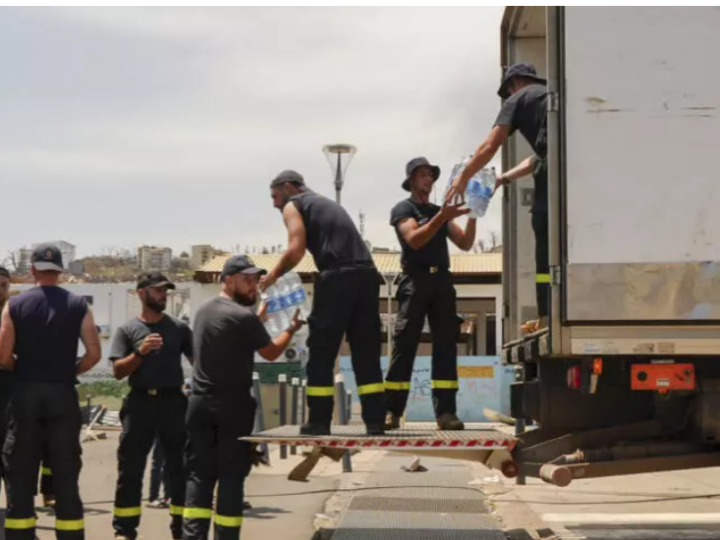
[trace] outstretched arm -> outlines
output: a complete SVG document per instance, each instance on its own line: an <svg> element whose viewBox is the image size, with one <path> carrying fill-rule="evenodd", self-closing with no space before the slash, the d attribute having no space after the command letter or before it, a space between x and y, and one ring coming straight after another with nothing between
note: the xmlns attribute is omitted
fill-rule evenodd
<svg viewBox="0 0 720 540"><path fill-rule="evenodd" d="M487 165L507 139L510 132L510 127L505 125L496 125L492 130L486 140L480 144L473 157L462 172L454 179L453 183L446 196L446 203L453 202L457 196L463 197L467 184L472 177L480 170Z"/></svg>
<svg viewBox="0 0 720 540"><path fill-rule="evenodd" d="M293 203L287 203L283 210L283 217L288 233L288 247L276 265L262 281L261 286L263 290L275 283L279 277L292 270L300 261L303 257L306 251L306 231L302 217Z"/></svg>

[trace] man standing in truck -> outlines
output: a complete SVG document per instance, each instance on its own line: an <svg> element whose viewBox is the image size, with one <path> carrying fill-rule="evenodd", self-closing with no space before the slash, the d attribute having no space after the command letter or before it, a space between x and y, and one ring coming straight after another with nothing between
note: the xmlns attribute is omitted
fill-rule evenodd
<svg viewBox="0 0 720 540"><path fill-rule="evenodd" d="M536 283L536 297L538 313L538 320L528 326L529 331L537 330L545 326L547 322L549 295L548 207L547 168L547 95L546 80L537 76L535 67L529 64L514 64L507 69L498 92L499 96L505 100L489 135L476 151L472 159L455 179L446 196L446 203L463 197L467 184L474 175L489 163L498 150L515 131L520 131L535 153L512 169L498 176L495 189L532 173L534 180L534 199L531 209L533 230L535 235Z"/></svg>
<svg viewBox="0 0 720 540"><path fill-rule="evenodd" d="M393 354L385 380L387 412L385 429L398 429L407 403L414 361L426 316L428 317L432 336L432 397L438 428L442 430L461 430L465 427L456 414L456 396L458 389L456 342L461 321L457 314L456 293L450 272L448 239L465 252L474 244L476 232L476 218L469 219L464 231L452 220L470 211L451 205L438 206L431 203L429 199L434 184L440 174L440 167L430 164L426 158L420 157L411 160L406 167L406 177L402 184L403 189L411 192L411 196L397 204L391 212L390 224L394 227L402 249L401 265L403 270L397 288L398 313L395 321Z"/></svg>

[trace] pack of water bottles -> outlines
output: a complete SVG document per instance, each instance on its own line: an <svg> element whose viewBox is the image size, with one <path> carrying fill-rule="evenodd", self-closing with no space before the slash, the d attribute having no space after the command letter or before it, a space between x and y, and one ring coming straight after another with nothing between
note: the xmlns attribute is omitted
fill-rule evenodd
<svg viewBox="0 0 720 540"><path fill-rule="evenodd" d="M309 302L300 277L296 272L289 272L277 280L277 282L263 293L262 300L268 304L266 312L267 318L265 325L269 333L273 338L279 335L288 328L295 314L300 309L300 319L306 321L310 311ZM298 334L307 333L307 326L303 326Z"/></svg>
<svg viewBox="0 0 720 540"><path fill-rule="evenodd" d="M465 201L466 205L470 210L469 217L479 218L484 216L494 192L496 178L495 167L488 168L483 168L470 179L467 185L465 193ZM459 162L454 165L445 191L447 193L455 177L460 174L472 157L473 156L467 155Z"/></svg>

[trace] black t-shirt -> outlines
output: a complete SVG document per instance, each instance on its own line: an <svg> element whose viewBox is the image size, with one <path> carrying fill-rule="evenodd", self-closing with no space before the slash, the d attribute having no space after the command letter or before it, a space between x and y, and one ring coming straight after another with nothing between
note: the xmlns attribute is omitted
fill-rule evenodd
<svg viewBox="0 0 720 540"><path fill-rule="evenodd" d="M547 157L547 89L545 85L539 84L530 84L509 97L504 103L494 125L509 126L511 135L518 129L542 161ZM546 166L536 167L534 176L535 186L532 211L547 211L547 179Z"/></svg>
<svg viewBox="0 0 720 540"><path fill-rule="evenodd" d="M421 227L428 222L440 211L440 207L434 204L422 205L409 198L397 204L391 211L390 225L394 227L402 249L401 265L404 270L426 270L430 267L439 267L448 271L450 264L449 251L447 242L448 236L448 222L444 223L430 241L421 248L417 250L412 249L406 242L401 233L399 227L400 222L408 218L414 218Z"/></svg>
<svg viewBox="0 0 720 540"><path fill-rule="evenodd" d="M195 316L193 329L195 358L192 382L192 392L196 395L215 395L236 392L240 399L249 397L249 392L251 387L255 352L270 344L271 339L259 317L250 309L224 297L218 296L207 301L200 307Z"/></svg>
<svg viewBox="0 0 720 540"><path fill-rule="evenodd" d="M334 269L375 269L374 263L368 248L347 211L335 202L314 192L308 190L289 199L294 204L301 215L306 230L307 248L313 256L315 264L319 271Z"/></svg>
<svg viewBox="0 0 720 540"><path fill-rule="evenodd" d="M182 354L187 358L193 358L192 337L192 332L187 324L171 316L164 315L158 323L147 323L137 318L129 321L117 329L113 341L110 353L110 361L124 358L137 351L146 337L151 334L160 334L164 343L159 350L151 352L142 359L140 365L129 377L130 387L145 389L181 388L184 381L182 366Z"/></svg>

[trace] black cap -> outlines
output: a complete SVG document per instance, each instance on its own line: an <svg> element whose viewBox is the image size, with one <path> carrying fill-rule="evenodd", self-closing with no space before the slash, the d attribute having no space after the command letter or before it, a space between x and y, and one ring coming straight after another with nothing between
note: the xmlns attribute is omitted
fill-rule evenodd
<svg viewBox="0 0 720 540"><path fill-rule="evenodd" d="M39 271L47 271L64 272L62 254L59 248L53 244L39 244L34 249L31 256L31 263L34 268Z"/></svg>
<svg viewBox="0 0 720 540"><path fill-rule="evenodd" d="M228 259L225 264L221 275L221 279L238 273L249 274L258 274L263 275L267 274L267 271L254 265L250 258L244 255L235 255Z"/></svg>
<svg viewBox="0 0 720 540"><path fill-rule="evenodd" d="M402 184L402 188L407 191L411 191L410 186L410 180L415 170L422 166L429 166L433 171L434 180L436 181L440 175L440 168L435 165L431 165L429 161L424 157L418 157L409 161L406 166L406 178Z"/></svg>
<svg viewBox="0 0 720 540"><path fill-rule="evenodd" d="M282 184L287 183L291 183L304 186L305 182L303 176L299 173L293 170L285 170L276 176L271 182L270 187L276 187Z"/></svg>
<svg viewBox="0 0 720 540"><path fill-rule="evenodd" d="M507 99L510 95L507 87L512 79L518 76L533 80L542 84L547 84L547 80L537 76L536 68L532 64L524 63L518 63L510 66L505 73L500 87L497 94L503 99Z"/></svg>
<svg viewBox="0 0 720 540"><path fill-rule="evenodd" d="M4 277L8 279L10 279L11 278L10 273L5 267L0 266L0 277Z"/></svg>
<svg viewBox="0 0 720 540"><path fill-rule="evenodd" d="M147 272L139 275L137 281L137 289L147 288L145 287L156 288L166 287L169 289L176 289L176 286L165 276L159 272Z"/></svg>

